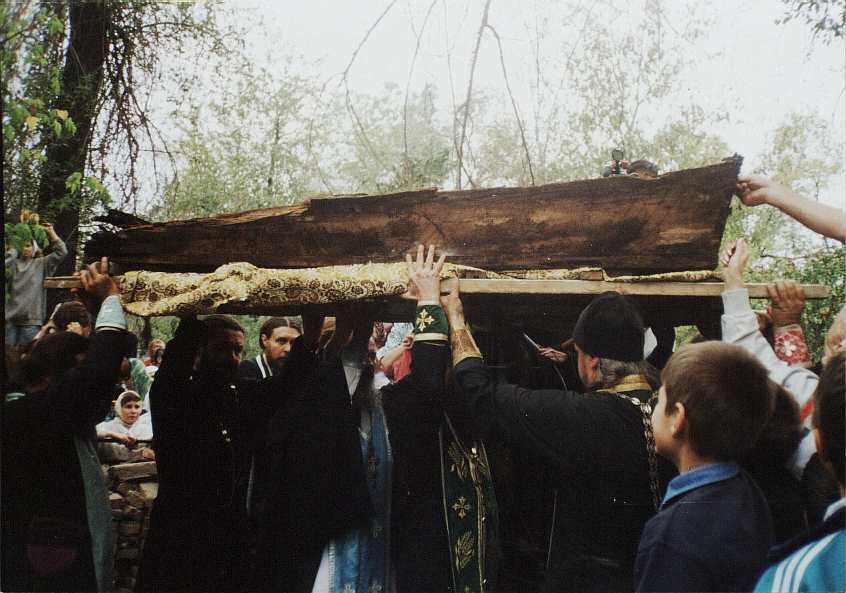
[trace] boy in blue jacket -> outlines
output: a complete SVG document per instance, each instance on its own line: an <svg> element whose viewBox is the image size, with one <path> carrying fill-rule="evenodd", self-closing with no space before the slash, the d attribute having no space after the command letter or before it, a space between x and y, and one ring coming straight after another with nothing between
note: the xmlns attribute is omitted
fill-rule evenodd
<svg viewBox="0 0 846 593"><path fill-rule="evenodd" d="M837 478L840 486L841 498L829 506L822 523L813 526L803 533L771 551L768 559L771 563L758 582L754 591L846 591L846 497L842 497L846 489L846 472L844 468L844 452L846 444L846 355L841 351L828 362L821 376L814 398L814 421L818 450L824 462Z"/></svg>
<svg viewBox="0 0 846 593"><path fill-rule="evenodd" d="M634 570L634 582L636 591L750 591L763 567L773 537L770 514L762 492L737 463L754 443L772 412L774 395L767 378L767 371L753 356L739 347L717 342L707 342L684 347L672 356L662 373L662 384L652 419L657 452L674 463L680 473L669 484L658 514L646 524L640 542Z"/></svg>

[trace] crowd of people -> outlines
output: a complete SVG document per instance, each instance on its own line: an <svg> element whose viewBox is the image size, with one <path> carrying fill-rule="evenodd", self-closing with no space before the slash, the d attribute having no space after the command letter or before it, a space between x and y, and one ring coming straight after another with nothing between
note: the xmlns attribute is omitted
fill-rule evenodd
<svg viewBox="0 0 846 593"><path fill-rule="evenodd" d="M445 257L421 245L407 263L415 316L409 323L379 323L377 310L364 304L340 307L337 317L269 318L260 328L258 357L242 360L247 334L235 318L223 315L183 318L169 343L153 341L141 359L105 259L80 271L81 291L34 329L8 331L2 426L2 588L17 591L111 591L114 545L110 508L100 463L155 459L159 480L136 587L138 591L484 592L520 590L569 591L830 591L846 589L844 394L846 371L846 307L837 315L826 337L824 359L814 368L800 323L804 297L801 286L788 281L772 284L769 312L754 312L743 279L749 249L741 239L724 252L722 340L697 339L674 350L673 328L646 327L637 303L615 291L599 295L582 310L565 346L531 351L554 373L547 382L509 381L476 342L482 331L467 324L458 281L445 297L440 280ZM543 522L544 550L537 580L527 584L514 576L515 548L507 544L521 505L513 496L523 460L541 475L553 501ZM738 193L747 203L775 202L811 227L844 241L843 216L795 205L786 189L752 176L739 180ZM9 348L30 334L35 338L25 351Z"/></svg>

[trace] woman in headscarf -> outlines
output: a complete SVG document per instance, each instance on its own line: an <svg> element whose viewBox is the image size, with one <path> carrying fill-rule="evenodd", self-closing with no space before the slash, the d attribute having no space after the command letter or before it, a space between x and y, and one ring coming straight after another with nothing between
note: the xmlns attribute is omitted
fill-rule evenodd
<svg viewBox="0 0 846 593"><path fill-rule="evenodd" d="M140 451L133 449L138 441L152 441L153 431L149 414L142 414L141 396L135 391L127 390L118 397L114 405L115 417L111 420L99 423L96 427L98 439L111 439L118 442L98 443L98 453L103 460L110 461L124 461L136 458L140 455Z"/></svg>

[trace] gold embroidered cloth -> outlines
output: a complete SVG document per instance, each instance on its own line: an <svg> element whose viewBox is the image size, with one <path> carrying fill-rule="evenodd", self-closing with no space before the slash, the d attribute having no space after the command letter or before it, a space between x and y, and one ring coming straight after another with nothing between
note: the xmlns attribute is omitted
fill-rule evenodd
<svg viewBox="0 0 846 593"><path fill-rule="evenodd" d="M140 316L185 315L214 313L221 305L233 304L248 309L262 310L299 305L341 303L403 294L409 282L406 263L344 265L302 269L265 269L241 262L223 265L211 274L132 271L125 274L121 284L121 299L127 312ZM603 272L604 279L622 282L669 280L678 281L697 281L719 277L714 271L697 271L647 276L609 277ZM514 277L470 267L446 263L441 278L460 277L499 279ZM575 270L526 271L525 279L574 279L598 270L582 268Z"/></svg>
<svg viewBox="0 0 846 593"><path fill-rule="evenodd" d="M406 263L384 264L361 264L285 270L259 268L249 263L240 262L223 265L211 274L151 272L135 271L126 273L121 284L121 299L127 312L141 316L182 315L214 313L223 304L246 304L257 309L299 305L337 303L402 294L406 291L408 280ZM466 272L488 274L475 268L445 264L441 276L447 278ZM489 277L500 277L494 273Z"/></svg>

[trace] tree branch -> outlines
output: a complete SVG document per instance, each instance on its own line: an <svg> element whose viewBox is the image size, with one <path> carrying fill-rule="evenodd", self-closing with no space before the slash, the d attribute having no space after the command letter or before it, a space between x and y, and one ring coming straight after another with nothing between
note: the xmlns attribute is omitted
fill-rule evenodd
<svg viewBox="0 0 846 593"><path fill-rule="evenodd" d="M485 27L487 24L489 11L491 0L486 0L483 15L482 22L479 29L471 63L471 68L466 96L465 102L463 107L464 109L460 140L458 144L458 189L462 189L461 178L463 155L463 148L466 137L466 128L472 96L472 90L475 71L480 46Z"/></svg>
<svg viewBox="0 0 846 593"><path fill-rule="evenodd" d="M398 0L392 0L382 13L369 28L360 42L354 51L348 64L342 74L342 79L345 89L345 101L347 109L352 116L354 123L363 142L370 153L383 169L387 168L386 165L374 149L370 142L365 129L352 103L348 80L348 76L358 54L368 39L371 34L396 3Z"/></svg>
<svg viewBox="0 0 846 593"><path fill-rule="evenodd" d="M500 37L495 29L487 23L486 26L493 34L496 40L498 46L501 66L506 87L513 109L515 117L520 133L531 181L531 185L535 186L535 181L530 152L526 140L524 127L520 117L517 105L511 90L507 74L502 45Z"/></svg>
<svg viewBox="0 0 846 593"><path fill-rule="evenodd" d="M408 129L408 104L409 94L412 76L419 51L422 35L426 27L430 15L434 7L438 0L433 0L427 11L420 31L416 36L416 43L414 52L409 70L405 92L403 111L403 146L405 158L408 158L408 140L407 135Z"/></svg>

